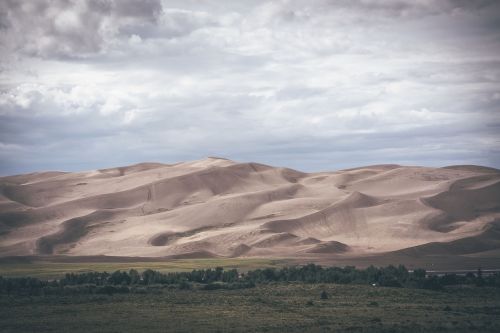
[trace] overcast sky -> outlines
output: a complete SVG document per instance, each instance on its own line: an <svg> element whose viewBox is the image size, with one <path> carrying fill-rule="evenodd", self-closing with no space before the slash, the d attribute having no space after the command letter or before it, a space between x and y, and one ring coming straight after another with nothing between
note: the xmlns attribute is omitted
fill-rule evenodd
<svg viewBox="0 0 500 333"><path fill-rule="evenodd" d="M252 161L310 171L328 170L382 163L434 166L458 164L476 164L500 167L500 1L446 0L233 1L154 1L109 0L77 1L37 1L1 0L0 5L0 175L45 170L84 170L123 165L146 161L173 162L219 156L241 161Z"/></svg>

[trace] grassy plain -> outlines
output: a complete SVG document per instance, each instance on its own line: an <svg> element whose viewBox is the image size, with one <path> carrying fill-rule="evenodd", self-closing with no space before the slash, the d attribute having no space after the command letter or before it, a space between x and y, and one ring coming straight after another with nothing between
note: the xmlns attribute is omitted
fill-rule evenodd
<svg viewBox="0 0 500 333"><path fill-rule="evenodd" d="M191 271L194 269L204 269L213 268L220 266L226 269L236 268L242 272L259 268L274 267L284 266L287 261L284 259L272 259L250 258L246 259L234 258L211 259L173 259L166 261L109 262L69 262L47 261L40 260L21 262L6 262L0 263L0 276L9 277L21 277L28 276L43 279L61 278L65 273L81 273L93 271L102 272L106 271L111 272L118 270L126 270L135 269L139 271L143 271L147 269L151 269L163 272L176 272Z"/></svg>
<svg viewBox="0 0 500 333"><path fill-rule="evenodd" d="M203 332L500 332L500 289L469 287L455 288L440 292L416 289L374 287L357 285L313 284L279 284L260 284L256 288L235 290L182 290L165 287L146 294L85 295L65 296L1 296L0 301L0 332ZM319 297L324 289L330 298L323 300Z"/></svg>

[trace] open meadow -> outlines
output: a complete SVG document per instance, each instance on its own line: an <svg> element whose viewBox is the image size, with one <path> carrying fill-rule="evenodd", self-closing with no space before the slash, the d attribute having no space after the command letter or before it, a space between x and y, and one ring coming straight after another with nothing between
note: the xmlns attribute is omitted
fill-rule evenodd
<svg viewBox="0 0 500 333"><path fill-rule="evenodd" d="M500 332L500 288L458 287L448 288L443 291L351 285L286 283L258 284L255 288L235 290L181 290L163 286L143 294L85 295L59 296L1 296L0 301L0 332L6 332L178 332L340 332ZM328 294L327 300L319 298L323 290Z"/></svg>
<svg viewBox="0 0 500 333"><path fill-rule="evenodd" d="M2 263L0 281L0 332L261 332L500 332L500 275L496 272L487 275L479 270L475 273L436 275L421 269L409 271L403 266L369 267L360 270L353 267L324 267L312 264L300 266L287 266L285 262L258 260L225 260L202 259L165 262L159 267L159 262L142 262L88 263L62 262ZM225 265L213 269L213 265Z"/></svg>
<svg viewBox="0 0 500 333"><path fill-rule="evenodd" d="M21 261L19 260L0 261L0 276L9 277L21 277L28 276L43 279L53 279L62 277L65 273L109 272L134 269L140 271L150 269L162 272L185 272L200 269L214 268L219 266L228 269L236 268L240 271L246 271L258 268L279 267L290 261L285 259L245 258L227 258L219 259L215 258L201 259L183 259L146 261L138 259L130 259L126 261L94 261L82 260L78 261L71 258L67 260L45 260L41 259Z"/></svg>

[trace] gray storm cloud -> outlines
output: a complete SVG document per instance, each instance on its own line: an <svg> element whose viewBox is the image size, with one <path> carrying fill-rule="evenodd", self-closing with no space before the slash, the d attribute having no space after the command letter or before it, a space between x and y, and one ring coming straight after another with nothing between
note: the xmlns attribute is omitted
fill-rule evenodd
<svg viewBox="0 0 500 333"><path fill-rule="evenodd" d="M10 174L46 169L82 170L146 161L170 162L219 155L238 160L250 160L308 170L332 169L378 163L394 163L436 166L455 164L479 164L500 167L500 3L496 1L367 0L347 1L115 1L108 0L68 1L12 1L0 2L0 174Z"/></svg>
<svg viewBox="0 0 500 333"><path fill-rule="evenodd" d="M0 5L2 21L2 45L9 49L3 51L18 52L30 56L47 58L54 57L78 57L101 51L105 43L109 42L124 30L138 30L155 24L161 13L161 3L153 0L141 1L124 0L120 1L93 0L85 1L55 0L51 1L22 1L8 0Z"/></svg>

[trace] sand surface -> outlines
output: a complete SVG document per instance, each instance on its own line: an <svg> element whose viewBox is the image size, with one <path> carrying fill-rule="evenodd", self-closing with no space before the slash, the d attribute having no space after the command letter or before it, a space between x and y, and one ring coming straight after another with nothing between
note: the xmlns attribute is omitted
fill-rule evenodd
<svg viewBox="0 0 500 333"><path fill-rule="evenodd" d="M438 256L500 257L500 170L476 166L456 166L437 168L391 165L376 165L332 172L307 173L255 163L241 163L219 158L208 158L203 160L173 164L145 163L131 166L77 173L46 172L0 178L0 256L46 255L197 258L216 257L243 257L354 258L389 253L400 256Z"/></svg>

